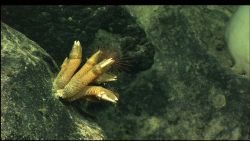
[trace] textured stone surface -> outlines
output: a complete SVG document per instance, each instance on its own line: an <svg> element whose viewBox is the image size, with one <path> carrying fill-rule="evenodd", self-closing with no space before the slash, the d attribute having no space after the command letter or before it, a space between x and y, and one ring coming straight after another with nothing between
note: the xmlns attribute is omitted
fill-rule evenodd
<svg viewBox="0 0 250 141"><path fill-rule="evenodd" d="M118 87L120 95L120 99L117 108L111 108L105 112L96 112L99 117L103 117L100 124L107 133L107 136L113 139L117 139L121 138L126 139L245 139L249 137L249 98L250 100L249 80L240 77L232 73L230 69L230 57L226 49L223 30L235 7L225 6L200 6L196 7L186 6L147 6L143 7L137 6L133 7L127 6L131 14L135 16L138 21L145 30L148 37L156 48L156 52L153 66L149 69L134 76L127 75L127 78L132 77L136 79L129 79Z"/></svg>
<svg viewBox="0 0 250 141"><path fill-rule="evenodd" d="M250 99L249 80L240 77L232 73L230 69L231 64L231 58L226 48L224 39L225 25L237 7L235 6L154 6L129 6L113 8L108 8L110 13L117 16L112 16L112 20L102 15L105 9L100 11L88 18L92 18L100 14L99 23L92 23L88 25L103 23L106 28L108 24L117 24L114 30L96 27L94 36L90 32L86 32L90 35L83 39L89 40L89 47L94 47L103 43L114 46L119 51L125 45L139 44L137 39L134 43L132 38L127 38L127 42L117 38L126 36L122 30L123 26L119 26L119 20L123 14L128 15L128 11L134 17L133 22L137 22L146 33L147 41L152 42L153 46L150 46L146 51L135 48L142 55L146 52L150 51L155 52L154 60L148 59L153 56L135 59L142 65L148 65L144 68L140 66L133 65L134 69L138 69L137 73L119 73L117 82L110 84L119 94L119 103L115 106L104 103L91 103L77 102L73 104L81 110L85 109L96 117L96 120L102 128L108 139L244 139L249 138L249 113L250 109L249 100ZM131 32L125 33L135 38L140 38L136 29L141 28L132 28ZM67 47L71 46L72 41L65 37L61 39L67 40ZM68 51L63 51L61 60L68 55ZM54 36L61 36L57 34L50 34L52 40ZM61 6L64 11L68 7ZM89 27L86 23L82 28ZM124 53L129 48L124 48ZM89 48L84 49L87 53ZM107 22L102 23L102 19ZM72 40L77 39L73 36ZM18 26L18 22L14 24Z"/></svg>
<svg viewBox="0 0 250 141"><path fill-rule="evenodd" d="M94 122L88 119L75 110L71 105L65 105L57 99L54 98L51 93L52 87L53 74L59 70L53 59L37 44L33 41L27 38L26 36L3 23L1 23L1 139L103 139L104 135L100 127Z"/></svg>

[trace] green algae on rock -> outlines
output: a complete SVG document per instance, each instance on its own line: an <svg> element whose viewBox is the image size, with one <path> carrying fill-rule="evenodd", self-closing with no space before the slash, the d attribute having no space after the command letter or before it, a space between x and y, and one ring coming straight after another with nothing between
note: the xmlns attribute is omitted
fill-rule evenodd
<svg viewBox="0 0 250 141"><path fill-rule="evenodd" d="M83 117L72 108L73 107L63 105L63 103L53 97L51 92L53 75L58 69L58 68L53 59L37 44L33 41L27 38L26 36L5 24L1 22L1 139L5 140L6 139L16 140L17 139L38 140L42 139L46 140L59 139L102 139L105 137L101 128L95 123Z"/></svg>
<svg viewBox="0 0 250 141"><path fill-rule="evenodd" d="M135 76L126 75L126 79L118 87L122 97L118 104L118 109L110 108L104 112L97 113L99 117L103 117L100 124L106 132L108 137L112 139L207 139L248 139L249 120L248 117L250 107L249 102L250 96L249 81L238 77L230 72L230 68L226 66L228 57L225 50L223 41L224 37L223 28L234 10L234 7L226 6L143 6L125 6L137 20L144 29L149 39L156 48L154 63L150 69L139 73ZM223 51L216 51L219 46L223 47ZM204 23L209 23L209 25L204 25ZM144 13L149 11L151 13ZM201 14L205 16L200 17Z"/></svg>

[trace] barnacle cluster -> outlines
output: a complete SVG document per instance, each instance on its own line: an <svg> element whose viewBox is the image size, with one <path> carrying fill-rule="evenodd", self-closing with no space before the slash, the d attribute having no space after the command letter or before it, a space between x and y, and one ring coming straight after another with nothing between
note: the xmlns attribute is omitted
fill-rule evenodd
<svg viewBox="0 0 250 141"><path fill-rule="evenodd" d="M117 94L111 91L100 86L90 85L93 84L100 84L105 82L114 81L117 79L117 76L109 73L106 73L115 61L113 58L103 58L102 55L103 54L101 50L99 50L89 58L86 62L76 74L75 72L81 63L82 55L82 48L79 41L74 41L72 49L68 57L66 57L62 65L61 64L61 69L53 83L53 89L55 92L55 96L64 99L68 101L73 101L78 99L101 100L108 101L114 103L118 102L118 98Z"/></svg>

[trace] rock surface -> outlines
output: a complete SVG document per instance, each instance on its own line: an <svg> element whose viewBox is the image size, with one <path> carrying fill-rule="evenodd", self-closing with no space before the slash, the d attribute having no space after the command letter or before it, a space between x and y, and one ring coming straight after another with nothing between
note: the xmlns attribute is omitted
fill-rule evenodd
<svg viewBox="0 0 250 141"><path fill-rule="evenodd" d="M50 139L48 140L57 139L102 139L105 137L102 130L95 122L88 119L82 115L69 105L65 105L57 99L51 96L53 74L59 70L53 59L37 44L33 41L29 39L24 35L3 23L1 23L1 139Z"/></svg>
<svg viewBox="0 0 250 141"><path fill-rule="evenodd" d="M250 110L249 100L250 96L249 80L240 77L232 73L230 69L231 63L231 58L226 48L224 37L225 25L237 7L235 6L127 6L115 8L111 6L98 9L98 7L90 7L88 15L86 12L88 8L81 9L81 14L86 14L87 19L91 24L86 24L80 28L97 27L85 32L90 36L84 36L84 40L89 40L88 44L92 47L107 42L115 47L114 48L132 44L132 54L137 52L143 56L138 58L140 66L133 65L134 73L119 73L117 82L111 85L119 94L119 103L115 106L102 103L89 103L77 102L73 104L80 109L84 107L88 111L96 116L97 122L103 130L108 139L245 139L249 138L249 130L250 124L248 119ZM142 43L152 42L153 46L148 46L133 50L134 44L138 44L139 40L133 40L133 38L146 37L138 35L138 24L144 29L147 39ZM16 26L25 27L27 31L29 23L24 26L23 21L15 23L12 15L19 15L13 12L8 14L9 22ZM72 41L65 40L72 37L74 41L78 35L74 36L72 32L66 32L71 35L60 38L67 41L67 47L71 46ZM61 36L61 34L52 33L44 46L54 41L56 36ZM120 15L127 17L134 16L133 23L137 22L123 30L124 25L130 25L126 18ZM68 51L64 50L60 59L55 59L59 62L62 62L63 58L68 55L69 47ZM68 20L71 21L82 16L74 17L69 16L64 24L69 24ZM107 10L115 16L107 18L103 14ZM146 56L147 52L155 50L154 60L151 59L153 54ZM59 11L65 12L69 7L60 6ZM125 42L117 39L129 35ZM106 25L113 24L118 28L113 29ZM124 18L123 24L119 24L120 17ZM20 8L23 14L20 15L25 15L25 8ZM109 28L100 28L100 23ZM56 28L59 24L47 26ZM127 30L133 25L137 26L131 30ZM38 37L33 35L35 30L31 30L29 34ZM90 18L99 19L97 23ZM43 15L48 15L48 11L44 11ZM92 12L97 14L89 16ZM60 46L52 49L58 50ZM129 48L124 48L124 53ZM53 12L60 15L61 12ZM93 34L88 31L94 31ZM125 31L131 31L125 34Z"/></svg>
<svg viewBox="0 0 250 141"><path fill-rule="evenodd" d="M249 138L249 103L250 95L249 80L240 77L232 73L230 69L230 56L226 49L223 30L235 7L225 6L200 6L196 7L188 6L128 6L126 7L137 20L145 30L148 37L156 48L156 52L153 66L149 69L134 76L135 79L127 79L123 84L117 86L120 98L117 108L111 108L104 112L96 112L99 117L103 117L100 124L106 132L108 137L112 139L117 139L121 138L126 139L245 139Z"/></svg>

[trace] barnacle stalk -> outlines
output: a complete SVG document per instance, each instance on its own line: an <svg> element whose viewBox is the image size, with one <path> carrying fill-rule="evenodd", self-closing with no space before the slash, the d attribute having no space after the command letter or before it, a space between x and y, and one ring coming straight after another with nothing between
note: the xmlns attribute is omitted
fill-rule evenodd
<svg viewBox="0 0 250 141"><path fill-rule="evenodd" d="M91 70L86 73L85 75L78 79L75 79L71 81L65 86L63 96L62 94L62 98L69 98L77 94L78 93L85 87L95 79L107 70L114 62L115 61L111 58L104 60L98 64L94 66Z"/></svg>
<svg viewBox="0 0 250 141"><path fill-rule="evenodd" d="M113 94L113 92L100 86L86 86L81 92L67 100L72 101L73 101L82 97L90 97L94 95L95 96L100 100L100 99L108 101L114 103L116 103L118 100L117 96Z"/></svg>
<svg viewBox="0 0 250 141"><path fill-rule="evenodd" d="M78 72L74 74L76 70L79 66L81 62L82 54L82 49L79 41L75 41L72 49L70 53L69 58L67 56L66 58L61 66L61 69L53 83L53 89L56 90L56 96L69 101L73 101L78 99L87 98L102 100L107 101L114 103L118 102L118 95L111 91L100 86L87 86L93 82L99 84L103 83L118 80L116 75L106 73L115 61L113 58L103 59L100 63L99 61L102 55L102 51L98 50L95 54L90 57Z"/></svg>
<svg viewBox="0 0 250 141"><path fill-rule="evenodd" d="M65 86L70 80L76 70L80 64L81 63L82 53L82 49L79 41L75 41L69 56L69 60L67 57L64 61L61 67L61 69L58 76L56 77L54 85L55 89L61 89L65 87Z"/></svg>

